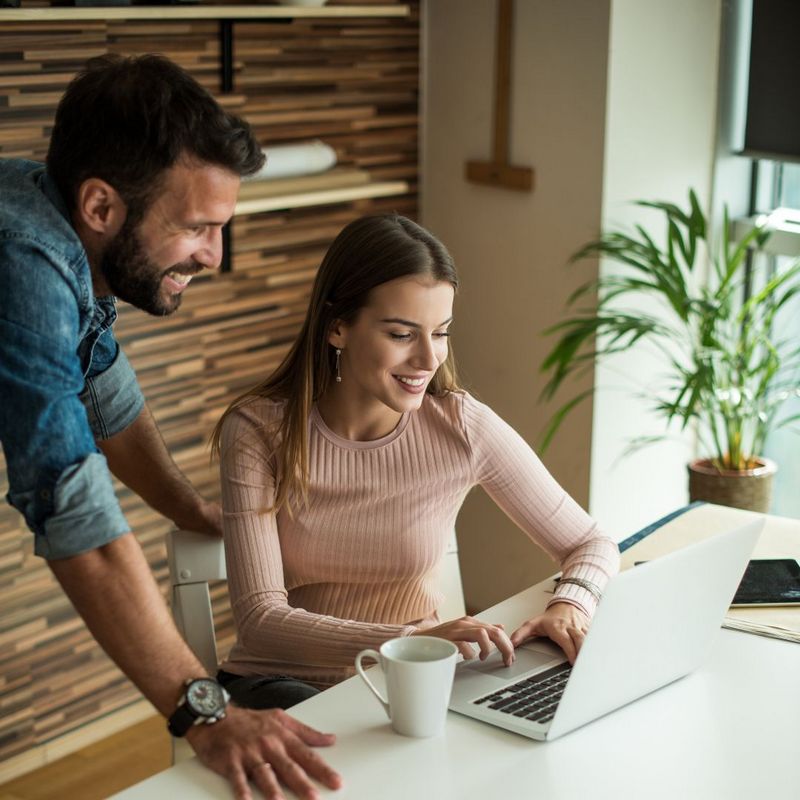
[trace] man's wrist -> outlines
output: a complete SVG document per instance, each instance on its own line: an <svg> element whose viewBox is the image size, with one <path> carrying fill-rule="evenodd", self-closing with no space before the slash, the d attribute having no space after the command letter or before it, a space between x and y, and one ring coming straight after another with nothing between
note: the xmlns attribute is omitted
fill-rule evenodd
<svg viewBox="0 0 800 800"><path fill-rule="evenodd" d="M184 737L194 725L213 724L225 719L230 696L224 688L216 679L208 677L200 677L187 679L175 709L168 717L167 726L170 733L176 737Z"/></svg>
<svg viewBox="0 0 800 800"><path fill-rule="evenodd" d="M190 505L172 517L172 521L179 529L220 536L222 532L222 512L218 503L206 501L196 494Z"/></svg>

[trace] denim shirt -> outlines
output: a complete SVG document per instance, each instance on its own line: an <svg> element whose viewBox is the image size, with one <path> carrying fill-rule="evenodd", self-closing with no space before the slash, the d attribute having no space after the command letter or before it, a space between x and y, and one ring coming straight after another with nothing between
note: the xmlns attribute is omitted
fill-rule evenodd
<svg viewBox="0 0 800 800"><path fill-rule="evenodd" d="M48 559L64 558L99 547L130 530L116 498L106 460L97 447L96 440L111 437L133 423L145 404L133 371L113 336L112 325L116 318L114 297L95 298L86 251L69 221L67 208L41 163L15 159L0 159L0 438L7 463L9 489L7 501L21 512L35 537L35 553Z"/></svg>

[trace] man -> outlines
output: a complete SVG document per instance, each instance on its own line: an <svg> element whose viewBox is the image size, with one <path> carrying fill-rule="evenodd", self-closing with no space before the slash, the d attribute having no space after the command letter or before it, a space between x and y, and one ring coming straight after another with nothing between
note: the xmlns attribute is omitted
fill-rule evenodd
<svg viewBox="0 0 800 800"><path fill-rule="evenodd" d="M174 735L185 735L206 765L229 778L238 798L249 798L248 778L268 797L280 797L279 779L303 797L317 796L310 775L335 789L341 780L308 745L329 745L334 739L306 727L279 710L259 712L228 706L226 696L178 635L138 544L122 514L112 488L110 471L178 527L220 535L220 507L201 498L170 459L129 364L113 338L116 296L156 316L174 313L193 274L218 267L221 257L221 228L233 214L241 176L256 172L264 158L246 122L226 113L189 75L165 58L150 55L127 59L110 55L91 60L68 88L58 107L45 167L24 160L0 160L0 436L8 466L10 503L22 513L34 535L36 553L44 558L98 642L166 718Z"/></svg>

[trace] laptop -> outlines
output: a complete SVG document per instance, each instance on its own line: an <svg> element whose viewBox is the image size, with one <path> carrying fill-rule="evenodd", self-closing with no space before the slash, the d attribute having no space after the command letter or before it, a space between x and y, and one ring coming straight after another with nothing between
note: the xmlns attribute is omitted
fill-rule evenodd
<svg viewBox="0 0 800 800"><path fill-rule="evenodd" d="M705 660L744 572L764 523L759 519L622 572L609 582L573 668L559 647L545 639L533 639L517 649L515 663L506 668L497 650L484 661L466 661L458 664L449 708L457 712L538 740L552 740L621 707L690 673Z"/></svg>

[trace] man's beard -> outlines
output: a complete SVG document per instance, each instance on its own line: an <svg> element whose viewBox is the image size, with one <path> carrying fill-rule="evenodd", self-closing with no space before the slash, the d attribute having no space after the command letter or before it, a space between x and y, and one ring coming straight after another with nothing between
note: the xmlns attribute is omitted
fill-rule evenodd
<svg viewBox="0 0 800 800"><path fill-rule="evenodd" d="M155 316L166 316L176 311L180 305L183 296L179 293L169 295L163 292L161 285L164 274L175 269L187 275L200 270L195 263L173 265L165 270L152 263L148 257L138 235L137 227L126 220L119 232L109 244L102 256L100 263L101 272L113 294L117 297L146 312Z"/></svg>

